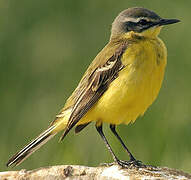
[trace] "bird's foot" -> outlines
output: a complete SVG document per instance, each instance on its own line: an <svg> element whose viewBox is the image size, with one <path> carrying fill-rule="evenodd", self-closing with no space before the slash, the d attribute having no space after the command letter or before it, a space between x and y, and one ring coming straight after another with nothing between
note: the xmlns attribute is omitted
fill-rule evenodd
<svg viewBox="0 0 191 180"><path fill-rule="evenodd" d="M122 167L125 168L135 167L138 168L146 168L147 166L148 165L144 165L141 161L134 159L132 160L127 161L121 160L117 160L116 163Z"/></svg>
<svg viewBox="0 0 191 180"><path fill-rule="evenodd" d="M140 160L133 159L133 160L126 161L124 160L116 160L115 162L109 163L101 163L100 166L104 166L109 167L114 165L118 165L122 167L123 168L145 168L152 171L158 171L158 168L156 166L148 165L143 164Z"/></svg>
<svg viewBox="0 0 191 180"><path fill-rule="evenodd" d="M141 162L141 161L133 159L133 160L126 161L122 160L118 160L118 158L115 162L109 163L101 163L100 166L105 166L109 167L117 164L118 165L124 168L136 167L137 168L141 168L145 167L143 168L148 167Z"/></svg>
<svg viewBox="0 0 191 180"><path fill-rule="evenodd" d="M110 163L100 163L100 166L104 166L109 167L117 164L115 163L117 162L114 162Z"/></svg>

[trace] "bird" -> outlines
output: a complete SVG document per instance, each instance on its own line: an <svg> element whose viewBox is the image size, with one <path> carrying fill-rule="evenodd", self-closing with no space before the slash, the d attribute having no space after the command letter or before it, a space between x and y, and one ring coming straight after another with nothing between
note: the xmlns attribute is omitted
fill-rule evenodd
<svg viewBox="0 0 191 180"><path fill-rule="evenodd" d="M163 81L167 60L167 50L165 44L158 36L163 26L180 22L178 19L168 19L162 18L154 12L142 7L133 7L123 10L114 20L111 29L111 33L108 44L99 52L86 71L79 83L77 87L72 94L67 100L64 106L46 130L41 133L38 137L33 140L9 159L6 166L17 166L59 132L63 131L60 141L64 139L71 129L75 128L75 133L79 133L92 122L94 122L96 129L112 156L114 162L123 167L128 167L131 165L139 165L141 164L133 155L122 140L115 127L120 124L128 125L130 123L134 123L136 119L144 114L157 97ZM121 160L116 156L105 135L102 128L104 123L108 124L111 130L129 156L129 160Z"/></svg>

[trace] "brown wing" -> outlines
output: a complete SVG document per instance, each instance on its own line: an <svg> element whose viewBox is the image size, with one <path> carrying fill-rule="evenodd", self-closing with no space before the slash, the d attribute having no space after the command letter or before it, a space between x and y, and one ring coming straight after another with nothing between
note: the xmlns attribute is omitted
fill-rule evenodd
<svg viewBox="0 0 191 180"><path fill-rule="evenodd" d="M99 99L107 89L110 83L118 76L118 72L124 67L121 61L121 57L123 53L127 47L127 45L122 45L114 54L114 55L109 58L104 65L101 66L96 68L91 74L88 79L88 83L87 87L83 88L83 89L78 96L76 100L72 109L72 112L68 122L67 126L63 135L61 138L61 141L66 135L87 112Z"/></svg>

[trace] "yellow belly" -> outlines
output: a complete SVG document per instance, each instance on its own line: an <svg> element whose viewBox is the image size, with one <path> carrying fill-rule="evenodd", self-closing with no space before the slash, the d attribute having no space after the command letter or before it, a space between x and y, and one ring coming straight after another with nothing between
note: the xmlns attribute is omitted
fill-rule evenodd
<svg viewBox="0 0 191 180"><path fill-rule="evenodd" d="M157 39L154 41L146 41L132 46L127 49L122 58L122 62L126 67L120 72L118 77L111 83L108 89L99 100L88 112L78 123L79 124L86 123L92 121L96 121L105 122L113 124L119 124L123 123L127 124L130 122L134 122L138 116L143 115L146 110L153 102L156 98L159 92L163 80L165 67L166 63L166 49L164 45L161 40Z"/></svg>

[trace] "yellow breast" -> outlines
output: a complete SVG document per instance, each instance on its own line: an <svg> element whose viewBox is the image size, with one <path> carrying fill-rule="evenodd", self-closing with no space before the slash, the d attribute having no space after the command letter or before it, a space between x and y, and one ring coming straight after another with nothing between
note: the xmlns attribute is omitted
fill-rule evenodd
<svg viewBox="0 0 191 180"><path fill-rule="evenodd" d="M163 80L167 54L165 44L158 38L153 39L146 39L130 45L127 49L122 58L122 62L126 67L120 72L118 77L111 83L108 89L100 99L88 112L80 121L78 124L82 124L91 121L96 121L107 122L113 124L119 124L123 123L127 124L130 122L134 122L138 116L143 115L146 110L153 102L156 98L159 92Z"/></svg>

